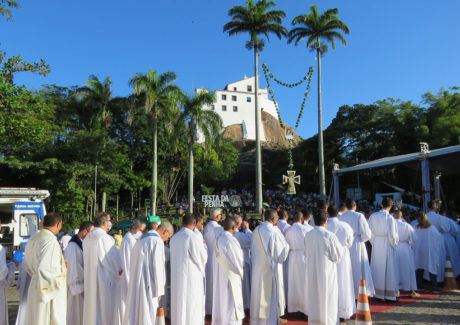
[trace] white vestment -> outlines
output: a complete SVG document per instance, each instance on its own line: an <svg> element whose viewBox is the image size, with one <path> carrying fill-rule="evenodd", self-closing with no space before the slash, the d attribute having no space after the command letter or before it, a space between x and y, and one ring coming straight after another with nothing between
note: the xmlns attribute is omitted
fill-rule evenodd
<svg viewBox="0 0 460 325"><path fill-rule="evenodd" d="M26 310L28 291L30 283L31 278L29 274L27 273L24 261L21 264L18 276L16 287L19 292L19 303L17 316L16 320L15 325L25 325Z"/></svg>
<svg viewBox="0 0 460 325"><path fill-rule="evenodd" d="M252 237L253 235L251 229L246 229L242 232L236 231L234 235L238 241L243 252L244 260L244 265L243 288L243 294L244 308L249 310L250 306L250 301L251 279L251 249Z"/></svg>
<svg viewBox="0 0 460 325"><path fill-rule="evenodd" d="M414 256L412 248L416 240L415 231L413 227L408 223L404 222L400 219L397 219L396 222L398 232L398 236L399 240L396 249L396 255L398 271L398 277L399 289L409 291L413 290L417 290L416 277L414 262Z"/></svg>
<svg viewBox="0 0 460 325"><path fill-rule="evenodd" d="M442 234L444 238L446 254L446 257L450 257L453 270L454 277L460 276L460 258L457 247L456 241L456 237L460 236L458 230L457 223L451 219L447 217L443 216L449 224L449 232ZM440 267L445 269L445 265L446 261L444 259L442 266ZM444 277L440 278L440 282L444 280Z"/></svg>
<svg viewBox="0 0 460 325"><path fill-rule="evenodd" d="M374 285L369 264L368 256L365 244L365 242L371 239L372 234L367 221L362 213L359 213L353 210L348 210L339 217L339 220L348 223L353 230L354 236L354 240L352 245L349 250L352 265L355 299L358 299L360 280L366 280L366 294L371 297L374 295Z"/></svg>
<svg viewBox="0 0 460 325"><path fill-rule="evenodd" d="M437 273L437 282L443 282L444 278L445 267L447 251L446 253L446 237L444 237L444 234L449 233L450 229L450 224L446 218L439 214L433 211L427 213L430 224L436 228L441 235L444 245L440 245L438 255L439 253L439 269ZM424 277L428 280L428 275Z"/></svg>
<svg viewBox="0 0 460 325"><path fill-rule="evenodd" d="M210 220L206 225L203 230L203 236L206 242L207 250L208 260L206 264L206 289L205 311L206 315L211 315L212 313L213 284L214 277L213 273L217 265L216 265L214 249L217 237L223 233L223 229L215 220Z"/></svg>
<svg viewBox="0 0 460 325"><path fill-rule="evenodd" d="M381 210L372 214L369 219L369 226L372 232L371 242L372 246L371 271L375 289L375 297L381 299L396 300L399 292L396 259L395 251L398 240L398 233L395 219L385 210Z"/></svg>
<svg viewBox="0 0 460 325"><path fill-rule="evenodd" d="M124 318L124 317L128 292L128 287L130 271L130 259L132 250L137 240L131 232L132 231L128 231L124 237L120 246L120 251L121 267L123 271L121 279L120 284L121 297L119 307L119 317L120 323Z"/></svg>
<svg viewBox="0 0 460 325"><path fill-rule="evenodd" d="M24 260L26 266L26 270L31 276L31 280L28 293L25 325L48 324L66 324L67 290L66 279L66 267L61 248L55 236L51 231L44 229L37 234L27 243Z"/></svg>
<svg viewBox="0 0 460 325"><path fill-rule="evenodd" d="M122 325L155 325L157 309L159 304L158 299L164 295L166 282L165 265L164 244L158 233L153 229L140 238L135 245L131 252L131 258L129 274L129 284L125 312Z"/></svg>
<svg viewBox="0 0 460 325"><path fill-rule="evenodd" d="M442 235L438 231L435 226L431 226L425 229L419 228L415 228L415 234L417 239L414 245L414 265L415 269L423 269L428 272L436 275L439 271L439 252L442 246Z"/></svg>
<svg viewBox="0 0 460 325"><path fill-rule="evenodd" d="M0 243L0 324L8 325L8 303L7 296L8 288L14 284L14 279L15 263L11 262L7 264L6 261L6 253L4 248Z"/></svg>
<svg viewBox="0 0 460 325"><path fill-rule="evenodd" d="M285 304L283 276L283 264L287 258L289 253L289 245L286 241L279 228L267 221L258 226L254 231L251 249L252 257L251 297L250 312L250 325L275 325L279 324L279 317L284 314Z"/></svg>
<svg viewBox="0 0 460 325"><path fill-rule="evenodd" d="M340 220L336 217L328 218L328 221L326 229L335 234L341 245L344 247L343 254L340 260L337 264L338 294L338 314L340 318L349 319L356 311L354 288L351 261L349 253L349 248L352 246L354 238L352 228L346 223Z"/></svg>
<svg viewBox="0 0 460 325"><path fill-rule="evenodd" d="M61 244L62 248L62 249L64 252L67 247L72 237L69 235L65 235L60 239L59 243Z"/></svg>
<svg viewBox="0 0 460 325"><path fill-rule="evenodd" d="M283 235L285 235L286 231L291 227L287 222L287 221L283 219L279 219L277 223L277 224Z"/></svg>
<svg viewBox="0 0 460 325"><path fill-rule="evenodd" d="M109 235L100 227L96 227L93 231L88 234L83 242L84 276L84 297L83 320L83 324L100 325L116 324L118 321L118 309L120 298L120 279L122 271L119 251L116 247L113 237Z"/></svg>
<svg viewBox="0 0 460 325"><path fill-rule="evenodd" d="M332 325L339 324L338 309L338 299L337 268L336 263L340 260L344 249L334 234L323 227L316 227L313 230L307 233L304 240L306 263L307 266L304 275L305 278L304 285L306 296L304 308L304 313L308 315L308 324Z"/></svg>
<svg viewBox="0 0 460 325"><path fill-rule="evenodd" d="M170 311L171 313L170 304L170 289L171 281L170 260L170 251L169 247L165 246L164 245L165 265L165 292L159 303L159 307L163 308L165 313L165 317L171 318L170 317ZM204 309L204 304L203 306L203 311Z"/></svg>
<svg viewBox="0 0 460 325"><path fill-rule="evenodd" d="M287 260L288 266L288 277L287 275L288 282L287 284L289 288L287 298L286 296L288 312L292 313L302 311L304 306L305 296L303 285L300 285L305 281L304 274L306 266L304 247L304 240L306 233L314 229L309 225L296 222L286 231L285 236L286 240L289 245L289 256Z"/></svg>
<svg viewBox="0 0 460 325"><path fill-rule="evenodd" d="M184 227L171 238L170 243L171 265L171 325L203 325L205 316L203 307L205 298L205 267L207 259L207 251L199 237L191 230Z"/></svg>
<svg viewBox="0 0 460 325"><path fill-rule="evenodd" d="M83 310L84 288L84 275L83 252L79 245L74 242L70 242L67 247L64 253L64 257L68 264L67 283L68 290L67 291L67 325L83 325Z"/></svg>
<svg viewBox="0 0 460 325"><path fill-rule="evenodd" d="M243 252L237 239L230 233L225 231L218 238L216 244L216 255L217 267L215 271L215 281L213 284L214 288L213 303L212 325L241 325L244 317L244 310L242 290L242 280L244 273L243 269L244 261Z"/></svg>

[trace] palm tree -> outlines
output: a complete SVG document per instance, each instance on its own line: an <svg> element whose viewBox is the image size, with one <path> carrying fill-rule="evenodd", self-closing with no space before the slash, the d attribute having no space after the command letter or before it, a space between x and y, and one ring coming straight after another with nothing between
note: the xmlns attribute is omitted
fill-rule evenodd
<svg viewBox="0 0 460 325"><path fill-rule="evenodd" d="M189 205L188 212L193 213L193 175L194 169L193 144L195 143L197 131L201 131L205 137L205 141L208 142L213 137L220 136L223 124L220 115L210 110L203 110L203 106L211 106L215 101L215 96L205 92L204 92L191 96L184 95L183 104L183 111L182 115L184 120L188 121L188 141L189 157L188 188L188 193Z"/></svg>
<svg viewBox="0 0 460 325"><path fill-rule="evenodd" d="M170 95L175 92L179 91L178 86L171 84L178 78L174 72L168 72L160 74L156 71L149 70L146 74L138 73L131 78L129 82L130 86L134 87L134 93L143 96L145 101L145 113L151 118L152 124L152 174L151 197L151 215L156 216L157 184L157 125L158 115L161 114L169 108L171 104L170 99Z"/></svg>
<svg viewBox="0 0 460 325"><path fill-rule="evenodd" d="M86 82L86 86L77 89L74 95L83 99L84 108L91 110L82 114L87 121L85 122L87 129L105 127L109 127L111 122L110 111L110 105L112 101L112 91L111 89L112 83L109 76L107 76L103 83L94 75L90 75L89 79Z"/></svg>
<svg viewBox="0 0 460 325"><path fill-rule="evenodd" d="M250 39L246 44L246 49L254 51L255 91L255 109L256 131L256 190L257 212L262 213L262 163L261 158L260 135L261 118L258 103L258 51L262 51L265 44L264 39L258 37L263 34L268 39L269 34L273 33L280 39L288 34L286 28L282 26L282 20L286 15L282 10L276 10L266 11L277 5L272 1L260 0L255 3L251 0L247 0L246 6L235 6L229 10L228 15L232 17L231 21L224 25L223 31L229 33L229 36L236 35L242 32L246 32L250 34Z"/></svg>
<svg viewBox="0 0 460 325"><path fill-rule="evenodd" d="M318 12L317 5L311 5L309 13L295 17L291 24L296 27L289 31L288 39L288 43L294 41L297 46L303 39L307 40L306 46L310 49L316 50L317 54L318 72L318 143L319 165L319 172L320 194L322 198L326 197L324 162L323 136L322 127L321 87L321 54L327 52L327 46L326 41L331 43L333 50L335 50L335 40L338 39L342 41L343 45L346 45L346 41L341 31L348 35L349 29L347 25L337 18L338 10L337 8L327 10L321 16Z"/></svg>

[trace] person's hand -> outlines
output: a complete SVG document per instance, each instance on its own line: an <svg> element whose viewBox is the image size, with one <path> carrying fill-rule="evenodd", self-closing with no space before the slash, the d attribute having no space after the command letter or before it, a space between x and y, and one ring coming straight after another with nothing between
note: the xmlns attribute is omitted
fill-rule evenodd
<svg viewBox="0 0 460 325"><path fill-rule="evenodd" d="M249 223L247 221L243 221L243 225L242 223L243 227L244 231L245 230L249 229Z"/></svg>
<svg viewBox="0 0 460 325"><path fill-rule="evenodd" d="M160 303L162 296L161 296L159 297L158 298L158 303Z"/></svg>
<svg viewBox="0 0 460 325"><path fill-rule="evenodd" d="M65 260L65 265L67 270L69 267L68 262Z"/></svg>

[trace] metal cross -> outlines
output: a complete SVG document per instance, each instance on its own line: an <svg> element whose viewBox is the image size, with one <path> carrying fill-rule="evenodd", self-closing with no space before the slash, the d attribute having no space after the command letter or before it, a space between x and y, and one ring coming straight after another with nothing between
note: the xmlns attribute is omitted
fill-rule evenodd
<svg viewBox="0 0 460 325"><path fill-rule="evenodd" d="M288 176L283 175L283 184L289 183L288 188L287 194L296 194L295 184L300 184L300 177L299 175L295 176L296 171L287 171Z"/></svg>

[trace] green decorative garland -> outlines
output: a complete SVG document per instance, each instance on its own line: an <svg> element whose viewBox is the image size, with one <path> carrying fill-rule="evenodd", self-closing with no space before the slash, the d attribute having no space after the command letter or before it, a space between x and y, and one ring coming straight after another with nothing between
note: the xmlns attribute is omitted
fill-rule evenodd
<svg viewBox="0 0 460 325"><path fill-rule="evenodd" d="M295 83L287 83L280 80L275 77L270 71L266 63L262 64L266 82L269 90L270 95L274 103L277 112L278 118L281 128L285 129L285 125L282 121L278 104L275 98L273 90L270 83L270 79L272 79L277 83L285 87L292 88L299 86L308 80L306 89L297 120L295 126L294 131L296 130L299 124L304 111L305 105L309 94L312 76L314 71L313 67L310 67L308 73L299 81ZM288 151L289 153L289 169L293 169L292 147L291 140L288 139L289 143Z"/></svg>

